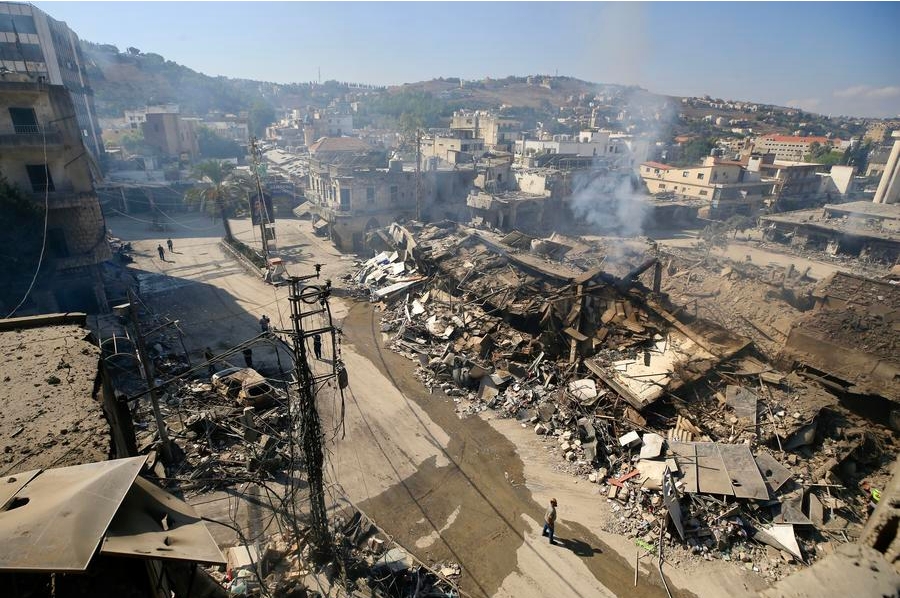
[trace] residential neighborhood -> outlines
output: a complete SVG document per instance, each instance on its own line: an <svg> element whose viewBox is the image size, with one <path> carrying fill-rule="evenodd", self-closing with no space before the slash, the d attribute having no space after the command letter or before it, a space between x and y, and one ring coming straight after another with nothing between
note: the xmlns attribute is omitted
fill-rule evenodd
<svg viewBox="0 0 900 598"><path fill-rule="evenodd" d="M872 39L871 60L854 70L830 42L827 74L814 77L781 36L765 49L747 31L731 34L737 51L703 39L704 62L673 55L661 32L693 29L738 9L716 1L691 24L684 3L244 3L0 3L0 273L1 418L0 585L13 597L440 596L900 596L900 324L900 81L896 81L897 36L868 34L845 19L852 12L881 32L898 12L895 3L778 5L787 20L806 8L853 39ZM521 19L522 30L494 48L499 29ZM202 21L217 31L183 31Z"/></svg>

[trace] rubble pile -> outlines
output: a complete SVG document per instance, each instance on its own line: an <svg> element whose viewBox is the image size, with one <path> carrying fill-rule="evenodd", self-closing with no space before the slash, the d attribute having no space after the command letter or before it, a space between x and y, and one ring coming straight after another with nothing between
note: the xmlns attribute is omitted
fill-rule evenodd
<svg viewBox="0 0 900 598"><path fill-rule="evenodd" d="M223 569L215 568L209 570L210 575L226 589L231 596L256 596L265 595L277 598L332 595L332 588L339 588L340 594L394 597L413 595L432 596L459 596L457 584L461 573L459 564L451 563L429 567L421 563L379 531L364 514L355 510L334 518L334 559L319 568L312 561L307 527L300 527L269 535L264 543L239 545L227 549L227 564Z"/></svg>
<svg viewBox="0 0 900 598"><path fill-rule="evenodd" d="M453 398L461 417L490 409L532 428L559 459L559 467L595 483L609 506L608 530L626 535L649 547L662 536L669 545L683 547L670 558L731 560L771 578L780 578L798 563L808 563L858 535L870 504L858 485L864 477L872 487L883 487L894 438L889 430L852 414L812 376L779 372L748 348L748 341L696 316L676 318L662 289L697 281L695 269L652 258L618 278L597 269L583 271L526 254L478 231L440 223L411 231L395 225L381 237L393 240L393 247L361 265L355 281L382 310L381 327L387 346L417 362L417 374L427 388ZM718 267L718 280L734 281L733 293L750 288L799 309L809 309L811 284L803 274L742 264ZM734 305L718 315L775 343L759 324L736 314L741 306ZM686 272L678 283L659 284L663 272ZM654 292L638 282L643 273L652 273ZM713 280L707 263L700 280ZM763 273L771 280L766 286L754 279ZM661 521L673 522L661 531Z"/></svg>

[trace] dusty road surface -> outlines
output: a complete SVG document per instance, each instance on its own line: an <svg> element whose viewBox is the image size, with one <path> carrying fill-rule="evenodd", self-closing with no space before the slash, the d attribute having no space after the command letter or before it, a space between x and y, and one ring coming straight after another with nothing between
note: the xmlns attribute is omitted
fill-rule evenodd
<svg viewBox="0 0 900 598"><path fill-rule="evenodd" d="M343 330L340 351L351 380L345 395L344 437L339 429L340 397L332 387L318 394L327 439L329 500L354 502L391 536L425 562L458 562L463 569L462 590L474 596L665 596L653 560L642 559L639 586L633 588L635 547L629 540L599 533L597 513L608 507L594 486L551 470L542 444L512 421L496 422L477 417L459 419L450 400L438 394L431 395L413 376L412 362L383 348L378 316L369 305L335 297L331 304ZM258 316L268 313L275 329L288 327L286 292L254 279L224 255L218 241L222 230L203 217L178 217L168 232L149 232L146 223L119 216L108 221L117 236L133 241L144 298L154 310L180 321L190 351L198 358L206 345L218 352L258 335ZM336 279L353 264L312 233L308 221L282 220L278 222L278 249L293 274L310 273L312 263L324 263L323 276ZM724 563L712 563L700 573L666 568L673 591L677 596L755 595L754 580ZM552 546L540 535L544 508L551 495L560 499L559 545ZM289 367L287 356L262 343L254 345L254 355L268 367ZM155 247L171 236L177 253L160 262ZM246 221L232 221L238 237L252 244L254 237Z"/></svg>

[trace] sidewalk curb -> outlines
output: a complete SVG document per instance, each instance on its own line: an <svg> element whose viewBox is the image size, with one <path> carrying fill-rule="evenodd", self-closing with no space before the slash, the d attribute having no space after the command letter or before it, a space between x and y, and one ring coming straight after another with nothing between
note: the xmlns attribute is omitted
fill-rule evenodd
<svg viewBox="0 0 900 598"><path fill-rule="evenodd" d="M261 268L257 267L245 257L235 250L227 243L223 239L218 244L224 249L225 253L235 259L239 265L251 275L260 279L264 279L265 275Z"/></svg>

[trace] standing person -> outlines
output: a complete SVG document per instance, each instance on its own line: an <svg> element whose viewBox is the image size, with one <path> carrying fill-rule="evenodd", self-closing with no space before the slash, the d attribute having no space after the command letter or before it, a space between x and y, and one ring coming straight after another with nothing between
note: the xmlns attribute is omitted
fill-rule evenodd
<svg viewBox="0 0 900 598"><path fill-rule="evenodd" d="M253 366L252 353L252 349L248 348L242 351L245 362L247 368L252 368Z"/></svg>
<svg viewBox="0 0 900 598"><path fill-rule="evenodd" d="M556 509L557 505L557 500L553 497L550 501L550 505L546 512L544 517L545 523L542 534L542 536L549 536L549 544L555 544L554 539L554 534L555 524L557 517L557 513Z"/></svg>
<svg viewBox="0 0 900 598"><path fill-rule="evenodd" d="M170 253L174 253L173 242L171 239L168 239L167 242L167 246Z"/></svg>
<svg viewBox="0 0 900 598"><path fill-rule="evenodd" d="M259 321L261 332L266 333L270 331L270 320L267 315L263 315Z"/></svg>
<svg viewBox="0 0 900 598"><path fill-rule="evenodd" d="M161 261L165 261L165 252L163 247L160 243L157 248L158 254L159 254L159 258Z"/></svg>
<svg viewBox="0 0 900 598"><path fill-rule="evenodd" d="M206 347L204 353L204 358L208 363L208 373L210 377L215 373L215 367L213 361L214 355L210 347Z"/></svg>
<svg viewBox="0 0 900 598"><path fill-rule="evenodd" d="M321 359L321 355L322 345L321 337L318 333L313 336L313 346L314 352L316 359Z"/></svg>

